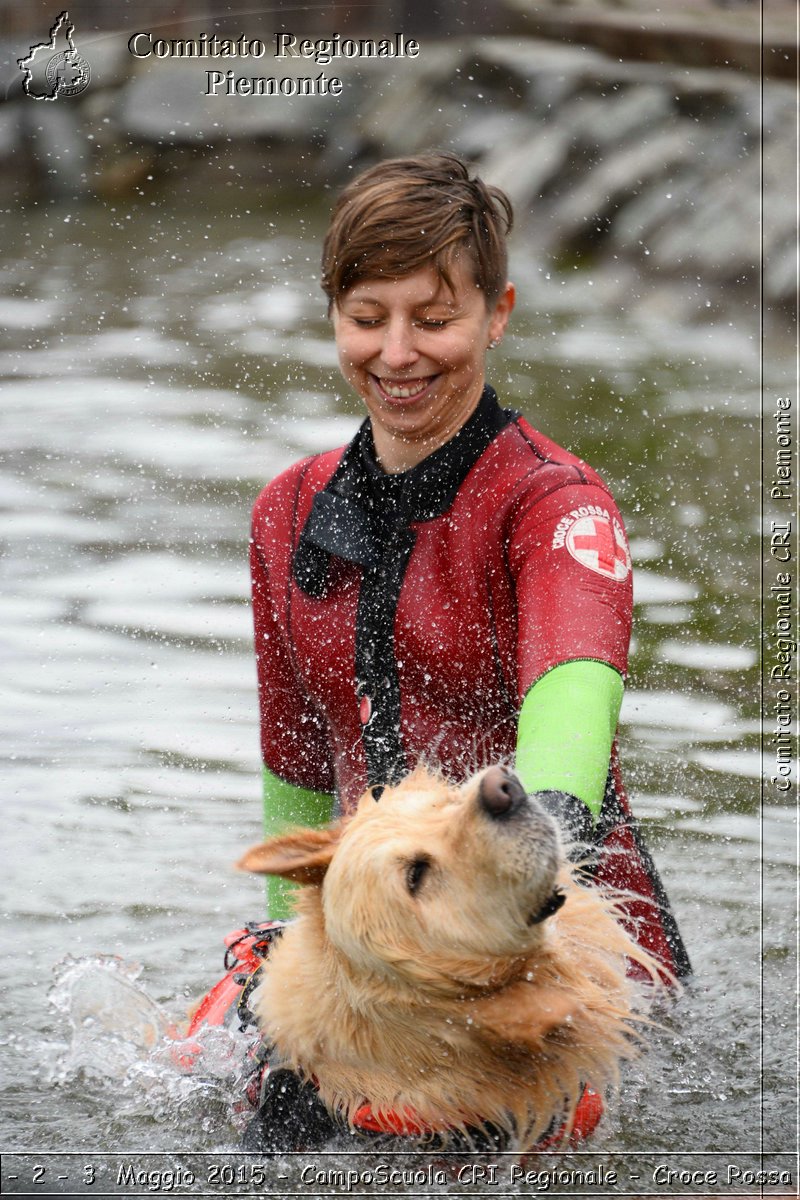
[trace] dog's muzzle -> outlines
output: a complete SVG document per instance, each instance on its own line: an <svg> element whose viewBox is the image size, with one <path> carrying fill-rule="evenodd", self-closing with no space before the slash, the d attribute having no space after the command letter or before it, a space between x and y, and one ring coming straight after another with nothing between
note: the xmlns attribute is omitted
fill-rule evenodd
<svg viewBox="0 0 800 1200"><path fill-rule="evenodd" d="M500 822L508 821L523 810L530 810L531 800L518 777L506 767L492 766L485 771L480 781L478 791L478 804L483 813L493 821ZM565 902L565 895L558 887L554 887L552 892L541 905L528 919L528 925L539 924L558 911ZM551 820L542 812L542 819L549 824ZM534 801L534 807L539 808L538 802Z"/></svg>

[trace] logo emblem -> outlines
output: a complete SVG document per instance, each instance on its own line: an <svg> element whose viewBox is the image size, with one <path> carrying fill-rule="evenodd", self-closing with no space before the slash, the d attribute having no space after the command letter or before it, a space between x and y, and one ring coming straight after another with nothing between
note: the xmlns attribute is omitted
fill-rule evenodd
<svg viewBox="0 0 800 1200"><path fill-rule="evenodd" d="M609 515L588 515L577 518L567 531L564 543L572 557L582 565L599 574L620 582L626 579L631 569L631 559L624 532L618 521L610 519Z"/></svg>
<svg viewBox="0 0 800 1200"><path fill-rule="evenodd" d="M18 59L18 65L24 74L23 89L26 95L33 99L51 101L61 97L69 97L77 95L84 91L90 82L91 72L88 62L77 50L73 41L74 25L70 24L67 10L61 12L51 29L49 42L32 45L28 56Z"/></svg>

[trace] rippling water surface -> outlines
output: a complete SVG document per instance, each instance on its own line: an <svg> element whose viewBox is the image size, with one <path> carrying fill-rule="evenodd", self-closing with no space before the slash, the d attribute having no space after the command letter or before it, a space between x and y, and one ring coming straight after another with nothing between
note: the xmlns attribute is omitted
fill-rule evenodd
<svg viewBox="0 0 800 1200"><path fill-rule="evenodd" d="M259 832L259 758L246 565L249 508L262 483L302 454L346 441L360 419L357 404L344 393L315 275L322 218L303 194L266 211L257 199L231 215L223 205L42 208L15 217L0 263L3 590L0 602L4 891L3 1145L9 1149L234 1150L240 1131L225 1066L229 1047L211 1047L208 1079L190 1081L148 1048L147 1029L179 1017L221 971L222 935L261 912L261 885L230 866ZM547 271L527 258L521 237L514 258L520 301L512 333L492 360L491 383L541 429L586 458L608 478L627 521L637 573L632 674L623 709L622 754L635 806L665 878L695 966L696 980L656 1035L654 1051L634 1067L596 1145L611 1163L635 1151L758 1149L783 1150L792 1143L791 932L794 842L792 813L771 802L760 811L756 648L758 639L757 346L750 331L718 318L691 324L630 287L623 305L588 271ZM124 1004L140 1040L122 1041L103 1025L103 1005Z"/></svg>

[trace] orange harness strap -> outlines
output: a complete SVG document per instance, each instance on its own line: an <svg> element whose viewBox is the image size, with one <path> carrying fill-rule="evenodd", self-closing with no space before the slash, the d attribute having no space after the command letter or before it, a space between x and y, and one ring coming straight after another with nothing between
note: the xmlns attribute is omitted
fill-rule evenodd
<svg viewBox="0 0 800 1200"><path fill-rule="evenodd" d="M400 1112L374 1113L369 1105L365 1104L358 1109L353 1118L353 1126L371 1133L380 1133L416 1137L441 1131L420 1121L409 1108ZM586 1084L577 1105L567 1145L573 1146L592 1135L604 1112L602 1097ZM559 1145L565 1139L566 1125L562 1124L559 1128L545 1136L534 1148L537 1153Z"/></svg>

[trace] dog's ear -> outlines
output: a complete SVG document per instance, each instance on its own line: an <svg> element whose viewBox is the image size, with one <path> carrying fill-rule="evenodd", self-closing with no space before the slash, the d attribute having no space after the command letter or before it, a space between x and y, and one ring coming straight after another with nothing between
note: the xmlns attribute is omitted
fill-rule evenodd
<svg viewBox="0 0 800 1200"><path fill-rule="evenodd" d="M521 1045L531 1049L537 1048L548 1035L572 1024L579 1018L582 1006L578 997L571 991L553 986L538 986L526 981L519 981L488 997L475 1002L473 1017L474 1024L491 1037L505 1044Z"/></svg>
<svg viewBox="0 0 800 1200"><path fill-rule="evenodd" d="M302 884L318 884L322 882L338 841L339 831L337 826L318 829L298 829L273 838L248 850L236 865L238 869L281 877Z"/></svg>

